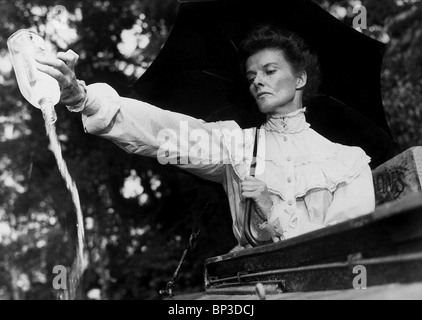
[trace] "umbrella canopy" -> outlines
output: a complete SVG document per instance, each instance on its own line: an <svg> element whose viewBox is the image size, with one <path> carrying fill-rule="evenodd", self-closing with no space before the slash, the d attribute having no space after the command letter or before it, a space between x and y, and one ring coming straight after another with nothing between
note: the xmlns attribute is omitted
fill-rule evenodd
<svg viewBox="0 0 422 320"><path fill-rule="evenodd" d="M179 0L180 4L178 17L167 41L157 58L146 72L132 87L141 99L163 108L211 121L235 119L243 127L250 127L259 125L263 118L257 115L258 111L257 106L250 95L239 65L239 44L254 26L265 23L270 23L297 33L317 52L320 60L323 79L320 94L309 103L307 118L314 129L334 142L361 147L373 158L372 164L373 168L396 155L396 145L392 137L385 117L380 88L380 77L385 45L358 32L338 20L310 0L195 0Z"/></svg>

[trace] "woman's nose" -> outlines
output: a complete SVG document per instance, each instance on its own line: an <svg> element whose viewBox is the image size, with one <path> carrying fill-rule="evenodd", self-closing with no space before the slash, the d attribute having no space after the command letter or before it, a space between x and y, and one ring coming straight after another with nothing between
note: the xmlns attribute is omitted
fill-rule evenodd
<svg viewBox="0 0 422 320"><path fill-rule="evenodd" d="M261 87L264 85L263 79L262 76L258 75L257 75L254 81L254 85L256 88Z"/></svg>

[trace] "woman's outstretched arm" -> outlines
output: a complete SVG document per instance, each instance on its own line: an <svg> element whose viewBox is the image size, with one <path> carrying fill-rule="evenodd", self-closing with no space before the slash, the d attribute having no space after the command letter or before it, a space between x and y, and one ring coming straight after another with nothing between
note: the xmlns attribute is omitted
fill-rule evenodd
<svg viewBox="0 0 422 320"><path fill-rule="evenodd" d="M223 129L220 123L209 123L184 115L164 110L138 100L120 97L115 90L106 84L96 84L86 87L83 82L77 80L74 69L79 56L71 50L65 53L59 53L56 58L37 57L40 70L52 76L59 82L61 90L61 102L68 105L69 110L81 113L86 132L108 139L112 141L127 152L156 158L160 163L176 165L201 177L212 181L221 182L225 164L230 163L227 153L222 146L222 131L230 127L237 131L241 129L234 123L227 123Z"/></svg>
<svg viewBox="0 0 422 320"><path fill-rule="evenodd" d="M85 131L110 140L129 153L156 158L163 165L169 164L178 166L208 180L221 182L224 164L228 162L228 156L221 144L222 140L221 128L219 123L209 123L181 114L163 110L147 103L137 100L120 97L115 90L108 85L99 83L88 86L86 104L82 117Z"/></svg>

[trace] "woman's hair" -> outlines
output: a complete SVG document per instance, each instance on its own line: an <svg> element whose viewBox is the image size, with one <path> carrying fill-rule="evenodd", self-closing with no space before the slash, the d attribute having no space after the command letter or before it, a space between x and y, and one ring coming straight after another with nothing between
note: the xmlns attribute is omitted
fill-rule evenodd
<svg viewBox="0 0 422 320"><path fill-rule="evenodd" d="M277 49L282 50L287 61L291 66L296 75L298 75L303 72L307 72L307 83L304 89L304 100L307 102L311 96L317 94L320 84L320 68L317 55L312 51L300 36L292 32L269 25L262 25L253 29L242 42L240 47L242 59L242 70L245 70L246 62L248 58L262 50L267 49Z"/></svg>

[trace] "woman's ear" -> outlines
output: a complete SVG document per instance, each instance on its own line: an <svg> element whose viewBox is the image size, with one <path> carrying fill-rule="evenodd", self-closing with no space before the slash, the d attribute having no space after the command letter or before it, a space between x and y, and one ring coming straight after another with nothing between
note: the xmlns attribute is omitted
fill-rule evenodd
<svg viewBox="0 0 422 320"><path fill-rule="evenodd" d="M303 73L302 71L297 79L297 83L296 90L303 90L307 83L307 75L306 71L303 71Z"/></svg>

